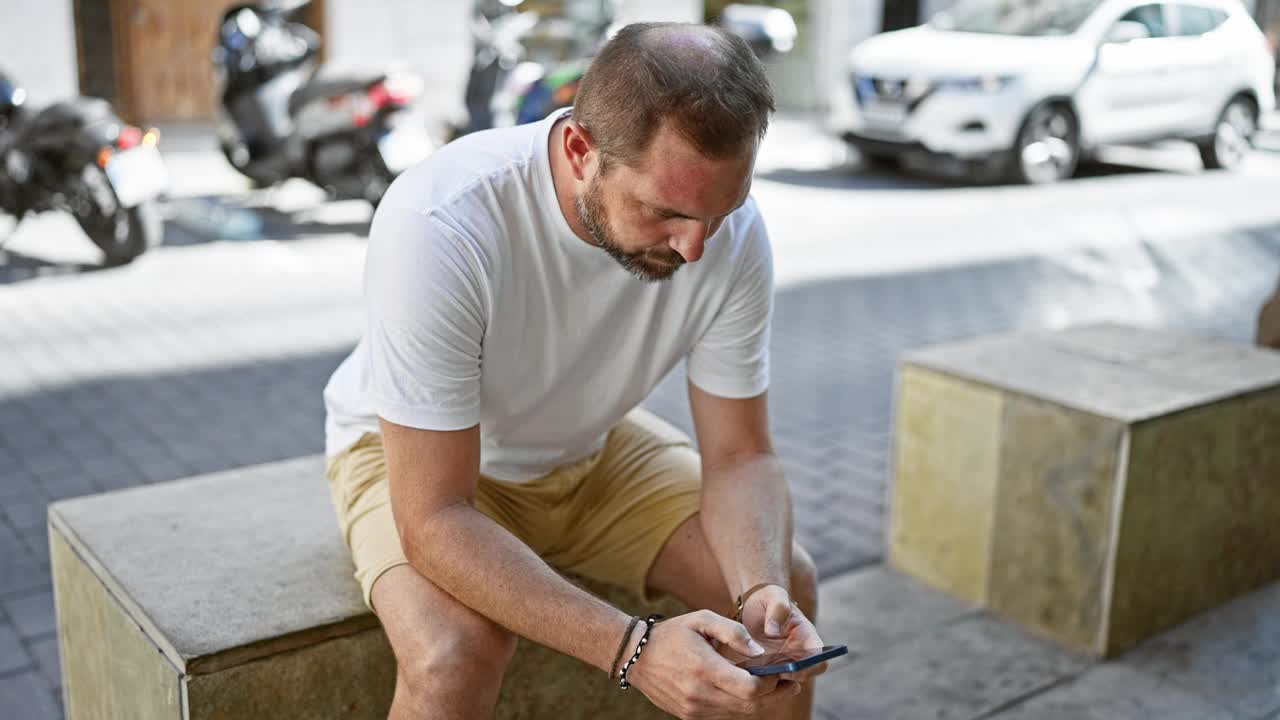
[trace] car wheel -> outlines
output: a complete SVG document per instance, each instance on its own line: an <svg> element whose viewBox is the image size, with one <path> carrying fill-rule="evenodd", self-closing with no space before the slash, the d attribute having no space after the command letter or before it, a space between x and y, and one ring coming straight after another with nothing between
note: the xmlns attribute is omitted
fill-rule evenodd
<svg viewBox="0 0 1280 720"><path fill-rule="evenodd" d="M1198 143L1198 147L1205 169L1233 169L1241 165L1250 150L1253 136L1257 128L1257 111L1252 101L1245 97L1235 97L1224 109L1216 125L1214 135L1211 139Z"/></svg>
<svg viewBox="0 0 1280 720"><path fill-rule="evenodd" d="M1069 178L1074 174L1080 155L1078 123L1073 112L1064 105L1047 103L1038 106L1029 114L1020 131L1012 154L1011 173L1016 182L1031 184L1042 184L1055 182Z"/></svg>

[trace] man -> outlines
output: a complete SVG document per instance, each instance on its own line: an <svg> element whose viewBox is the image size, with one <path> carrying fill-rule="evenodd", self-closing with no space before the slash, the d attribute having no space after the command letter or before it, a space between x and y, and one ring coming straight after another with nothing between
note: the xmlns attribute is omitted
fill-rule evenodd
<svg viewBox="0 0 1280 720"><path fill-rule="evenodd" d="M640 594L669 593L700 610L658 623L625 679L661 708L680 717L809 718L814 672L755 678L716 651L759 654L757 639L772 638L788 648L815 647L816 572L809 556L792 541L790 496L769 440L766 395L773 269L766 231L749 193L754 159L774 102L761 65L742 40L712 28L663 23L628 25L600 51L582 82L574 108L535 125L474 134L450 145L394 182L372 222L366 274L367 334L326 387L328 472L335 505L367 602L385 627L399 665L392 718L490 718L518 635L574 656L615 678L640 645L645 623L631 629L628 615L566 582L555 568L622 585ZM685 360L700 456L682 433L636 406L679 361ZM741 624L729 619L746 591Z"/></svg>

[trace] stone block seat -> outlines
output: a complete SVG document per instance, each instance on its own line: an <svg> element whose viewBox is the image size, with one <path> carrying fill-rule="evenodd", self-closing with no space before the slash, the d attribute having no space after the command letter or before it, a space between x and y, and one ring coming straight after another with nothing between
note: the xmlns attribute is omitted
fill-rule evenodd
<svg viewBox="0 0 1280 720"><path fill-rule="evenodd" d="M321 457L307 458L63 501L49 507L49 532L66 714L70 719L195 720L210 718L386 718L395 683L395 661L379 622L364 606L332 510ZM502 690L498 718L668 718L636 691L622 693L600 671L541 646L522 640ZM615 587L584 586L633 614L684 612L673 599L649 607Z"/></svg>
<svg viewBox="0 0 1280 720"><path fill-rule="evenodd" d="M1048 332L990 337L918 350L903 357L898 378L889 560L897 568L1084 653L1113 656L1162 630L1280 577L1280 353L1229 342L1114 325L1093 325Z"/></svg>

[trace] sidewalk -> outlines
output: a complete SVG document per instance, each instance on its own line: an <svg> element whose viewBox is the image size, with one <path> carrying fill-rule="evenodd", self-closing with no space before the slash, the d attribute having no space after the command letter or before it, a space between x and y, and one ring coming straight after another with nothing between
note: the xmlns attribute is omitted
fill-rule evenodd
<svg viewBox="0 0 1280 720"><path fill-rule="evenodd" d="M1136 250L1142 262L1089 249L926 271L790 282L777 294L770 399L774 435L793 490L797 538L813 553L823 577L821 623L829 641L848 643L860 656L834 667L818 691L823 718L1106 719L1146 717L1280 719L1280 586L1275 585L1160 637L1116 662L1093 666L881 567L895 360L903 350L975 335L1116 318L1247 341L1260 299L1274 287L1280 257L1280 225L1168 241L1155 237ZM263 241L209 243L192 230L170 224L171 245L128 268L39 279L0 278L0 483L0 702L8 719L60 717L58 664L44 520L45 504L56 499L321 452L323 413L319 391L359 334L363 216L338 221L324 215L344 208L327 206L287 216L261 208ZM690 425L681 371L662 383L645 404L687 429Z"/></svg>

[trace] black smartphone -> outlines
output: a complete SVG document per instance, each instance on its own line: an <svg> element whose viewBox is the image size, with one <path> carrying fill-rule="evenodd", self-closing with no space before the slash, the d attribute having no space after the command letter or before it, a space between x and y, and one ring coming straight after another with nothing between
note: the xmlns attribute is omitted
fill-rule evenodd
<svg viewBox="0 0 1280 720"><path fill-rule="evenodd" d="M747 670L750 674L759 676L766 675L797 672L839 656L845 655L849 652L845 645L834 645L816 649L807 649L789 652L767 654L738 663L737 667Z"/></svg>

